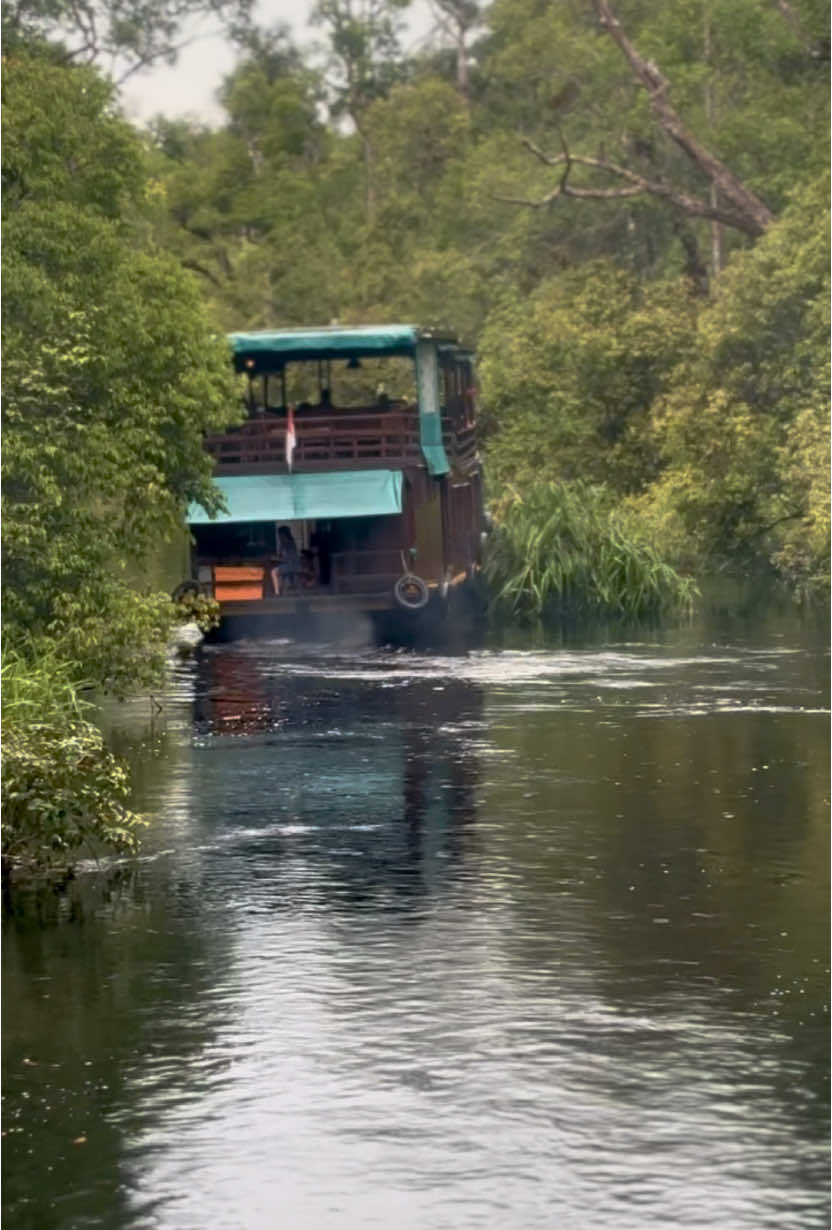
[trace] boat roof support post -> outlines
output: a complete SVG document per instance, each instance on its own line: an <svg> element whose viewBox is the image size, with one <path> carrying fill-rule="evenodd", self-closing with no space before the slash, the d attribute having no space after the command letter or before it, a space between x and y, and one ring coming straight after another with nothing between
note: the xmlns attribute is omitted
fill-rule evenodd
<svg viewBox="0 0 832 1230"><path fill-rule="evenodd" d="M418 393L421 448L430 474L435 477L447 474L450 468L443 444L439 384L439 369L436 343L432 341L419 341L416 346L416 376Z"/></svg>

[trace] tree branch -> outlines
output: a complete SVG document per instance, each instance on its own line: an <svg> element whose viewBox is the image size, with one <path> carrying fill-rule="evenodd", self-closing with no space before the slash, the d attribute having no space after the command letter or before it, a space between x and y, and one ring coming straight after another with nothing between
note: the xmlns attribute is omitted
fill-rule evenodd
<svg viewBox="0 0 832 1230"><path fill-rule="evenodd" d="M778 517L764 526L758 527L739 539L738 545L742 548L780 525L791 521L803 519L807 517L807 510L805 507L800 509L791 511Z"/></svg>
<svg viewBox="0 0 832 1230"><path fill-rule="evenodd" d="M98 55L100 50L94 12L92 8L82 3L77 4L71 1L69 8L76 26L84 40L81 46L70 51L63 57L64 61L71 60L78 56L84 55L88 53L87 62L92 63Z"/></svg>
<svg viewBox="0 0 832 1230"><path fill-rule="evenodd" d="M818 51L806 34L799 18L788 0L774 0L775 5L794 36L801 45L804 51L811 56L818 59Z"/></svg>
<svg viewBox="0 0 832 1230"><path fill-rule="evenodd" d="M223 284L220 279L204 266L198 262L190 259L183 259L181 262L184 268L188 269L204 277L219 289L224 289Z"/></svg>
<svg viewBox="0 0 832 1230"><path fill-rule="evenodd" d="M549 155L527 137L522 137L521 142L537 159L549 167L565 167L566 171L557 187L537 201L499 196L494 199L541 209L561 196L598 200L647 195L658 197L674 205L687 215L719 222L755 237L760 233L758 226L745 213L700 199L673 187L665 181L650 179L608 159L570 154L560 133L564 153ZM576 187L568 182L568 174L573 165L588 167L624 180L630 186L615 188Z"/></svg>
<svg viewBox="0 0 832 1230"><path fill-rule="evenodd" d="M745 218L745 224L739 228L754 236L761 235L773 219L773 215L765 204L739 181L722 161L698 142L685 126L667 96L669 84L655 64L643 58L625 34L618 20L611 11L608 0L596 0L600 21L627 60L636 78L647 90L654 111L662 128L693 163L731 204L736 215Z"/></svg>

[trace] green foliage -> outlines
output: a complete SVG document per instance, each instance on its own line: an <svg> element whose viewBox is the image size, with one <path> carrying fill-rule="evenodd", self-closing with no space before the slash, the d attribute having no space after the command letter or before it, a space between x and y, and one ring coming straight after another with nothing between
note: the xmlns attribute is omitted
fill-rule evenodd
<svg viewBox="0 0 832 1230"><path fill-rule="evenodd" d="M100 731L84 716L92 707L81 699L74 667L52 652L29 658L14 651L4 653L2 668L3 709L2 714L3 765L2 784L2 855L11 865L34 869L69 865L82 854L95 855L104 850L128 853L137 848L137 828L144 822L125 805L129 790L126 768L106 750Z"/></svg>
<svg viewBox="0 0 832 1230"><path fill-rule="evenodd" d="M3 544L5 633L14 642L40 637L77 664L83 676L118 691L157 674L173 609L166 594L138 593L127 581L126 559L137 571L145 557L179 525L188 499L216 506L210 461L202 446L203 433L219 427L238 412L226 343L214 335L190 276L147 241L146 170L140 139L111 109L110 92L90 71L50 65L19 55L7 63L4 78L4 158L9 160L10 191L4 196L3 298Z"/></svg>
<svg viewBox="0 0 832 1230"><path fill-rule="evenodd" d="M671 568L653 542L616 506L605 489L581 482L559 483L539 481L528 488L523 496L510 486L495 510L496 525L489 542L485 570L494 590L496 606L523 617L586 614L632 618L690 609L697 591L693 581Z"/></svg>
<svg viewBox="0 0 832 1230"><path fill-rule="evenodd" d="M647 97L589 3L542 4L537 0L497 0L483 16L483 36L470 48L463 90L453 56L421 52L404 58L397 34L402 5L386 1L329 0L317 10L337 72L320 73L279 34L265 34L227 80L223 94L229 122L217 133L177 124L177 141L170 141L170 125L160 125L159 181L167 203L158 216L165 242L204 278L205 293L230 328L331 320L421 319L454 328L474 341L488 315L508 300L519 309L541 284L601 259L643 282L666 278L671 298L684 277L703 292L710 276L711 224L668 203L667 195L634 194L632 184L587 166L571 166L569 183L579 191L624 194L560 199L535 210L511 202L538 201L556 189L564 171L535 157L521 138L530 138L545 155L597 156L707 204L710 184L657 123ZM777 213L795 186L825 167L828 95L823 39L828 20L813 1L789 6L796 25L765 0L692 0L650 6L625 0L613 6L645 55L656 59L670 83L673 101L695 138L714 150ZM749 244L746 235L723 228L718 242L724 259ZM446 24L477 19L471 6L450 3L443 8Z"/></svg>
<svg viewBox="0 0 832 1230"><path fill-rule="evenodd" d="M176 602L176 617L179 622L195 622L202 632L206 633L219 626L221 617L220 604L210 596L188 591L181 596Z"/></svg>
<svg viewBox="0 0 832 1230"><path fill-rule="evenodd" d="M250 0L84 0L2 0L3 43L7 56L36 45L53 54L59 62L107 65L112 72L125 78L132 73L156 62L174 63L187 28L194 21L209 15L219 19L232 37L240 38L247 30L252 6Z"/></svg>
<svg viewBox="0 0 832 1230"><path fill-rule="evenodd" d="M261 49L235 71L226 87L227 125L220 133L190 133L191 153L160 159L159 177L168 195L166 241L206 275L206 292L233 327L330 320L419 319L458 330L478 345L489 479L495 490L540 480L603 485L615 494L688 571L774 572L802 595L822 591L828 574L827 395L824 187L817 189L828 162L828 13L814 0L776 6L761 0L685 0L680 4L617 0L612 7L643 57L659 64L673 106L692 137L712 151L776 216L760 242L668 203L671 194L709 204L711 183L658 122L654 106L590 4L495 0L469 58L464 91L453 56L422 54L404 63L395 33L399 9L380 0L352 24L359 7L339 0L319 10L339 69L337 110L350 110L358 130L308 119L306 145L297 142L298 117L319 106L328 88L296 54L285 53L265 72ZM584 196L554 196L547 207L522 206L556 193L566 168L546 162L565 153L613 164L667 189L666 194L635 192L632 181L585 164L570 164L569 185Z"/></svg>
<svg viewBox="0 0 832 1230"><path fill-rule="evenodd" d="M796 181L819 174L827 162L822 136L828 125L828 21L813 4L773 5L760 0L695 0L647 5L638 0L617 0L611 7L644 58L657 64L668 84L667 95L693 137L726 162L736 176L776 212L783 208ZM499 112L490 141L493 149L505 131L520 130L551 156L561 153L564 143L574 157L591 156L704 200L708 198L704 177L657 122L646 90L636 82L625 58L599 25L595 4L541 4L534 0L497 0L490 12L489 91ZM674 217L660 196L627 196L557 200L546 229L569 255L613 242L620 256L642 271L669 272L680 255L680 232L674 233ZM490 157L487 180L501 195L538 200L556 187L563 168L549 168L514 141L510 159ZM569 183L582 192L633 189L630 182L591 167L572 165ZM707 244L707 230L696 222L692 232L701 246ZM746 242L731 232L723 237L731 247Z"/></svg>
<svg viewBox="0 0 832 1230"><path fill-rule="evenodd" d="M697 575L723 569L741 575L765 572L785 579L797 597L827 596L829 581L829 325L828 191L825 179L806 185L753 249L737 255L718 281L712 301L693 295L684 281L645 283L605 263L586 264L541 284L529 298L507 298L489 317L480 345L489 474L495 483L528 483L542 477L602 483L625 499L669 557Z"/></svg>
<svg viewBox="0 0 832 1230"><path fill-rule="evenodd" d="M829 195L825 179L805 187L755 248L737 259L721 278L716 299L699 314L695 349L676 372L671 390L655 404L655 435L666 468L647 499L665 519L677 518L679 533L701 560L744 570L767 567L782 575L802 596L827 593L829 579Z"/></svg>
<svg viewBox="0 0 832 1230"><path fill-rule="evenodd" d="M494 490L539 481L604 487L686 571L777 574L800 595L823 591L828 572L826 190L829 11L816 0L612 1L613 10L643 58L658 65L680 124L762 203L768 228L716 227L696 210L726 203L703 169L668 129L591 3L497 0L486 10L452 0L438 6L455 49L402 51L403 0L322 0L316 10L328 61L301 53L283 29L247 30L243 55L220 92L228 121L215 132L188 122L157 121L146 146L115 112L115 98L95 75L14 51L6 71L6 356L12 467L7 474L7 618L62 643L69 634L85 662L102 659L95 622L140 622L139 608L122 611L123 578L114 559L117 542L139 574L149 545L170 532L188 498L212 499L199 436L222 419L233 394L218 395L226 360L207 340L208 322L225 329L400 318L454 329L479 348L489 475ZM142 616L158 643L165 608L152 602ZM122 680L141 664L124 661L106 667ZM159 8L142 17L152 36ZM184 268L200 280L202 304Z"/></svg>
<svg viewBox="0 0 832 1230"><path fill-rule="evenodd" d="M403 13L411 0L317 0L312 12L312 21L326 29L329 38L330 64L336 79L333 110L336 115L346 112L357 124L362 112L373 99L383 95L401 75L401 58L400 37L403 25Z"/></svg>
<svg viewBox="0 0 832 1230"><path fill-rule="evenodd" d="M133 129L114 112L114 88L92 71L72 71L47 62L39 56L20 51L4 60L3 103L4 141L3 156L3 211L7 219L26 206L63 207L71 218L72 207L116 222L143 191L143 168L140 144Z"/></svg>
<svg viewBox="0 0 832 1230"><path fill-rule="evenodd" d="M598 262L545 281L529 298L510 298L490 315L480 342L480 371L489 440L487 455L490 476L499 483L524 482L541 474L567 481L605 482L621 493L637 491L656 474L659 458L648 428L652 403L668 389L675 367L691 348L695 327L695 301L684 282L647 284L605 262Z"/></svg>

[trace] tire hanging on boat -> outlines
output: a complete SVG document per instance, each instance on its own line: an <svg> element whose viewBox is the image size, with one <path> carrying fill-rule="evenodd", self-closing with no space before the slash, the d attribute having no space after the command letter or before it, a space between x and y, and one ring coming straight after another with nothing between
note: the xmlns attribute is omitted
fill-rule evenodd
<svg viewBox="0 0 832 1230"><path fill-rule="evenodd" d="M429 602L429 590L425 582L412 573L406 572L396 582L394 588L394 597L398 604L406 610L415 611L422 609Z"/></svg>
<svg viewBox="0 0 832 1230"><path fill-rule="evenodd" d="M200 587L197 581L190 579L182 582L171 592L171 598L175 603L187 596L199 596L200 592Z"/></svg>

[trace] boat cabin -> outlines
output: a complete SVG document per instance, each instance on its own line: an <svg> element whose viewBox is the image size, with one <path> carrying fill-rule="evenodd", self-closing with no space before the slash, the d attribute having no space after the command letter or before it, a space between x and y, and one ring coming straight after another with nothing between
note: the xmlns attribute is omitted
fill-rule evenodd
<svg viewBox="0 0 832 1230"><path fill-rule="evenodd" d="M198 504L188 509L194 582L220 602L223 616L304 614L313 611L417 611L471 577L479 564L482 523L481 471L477 447L473 355L454 339L410 324L285 330L231 334L235 366L245 380L246 421L207 441L226 508L212 517Z"/></svg>

